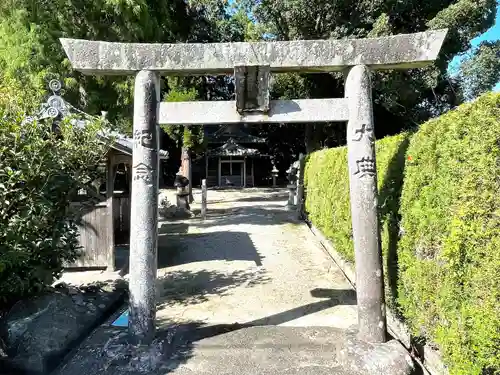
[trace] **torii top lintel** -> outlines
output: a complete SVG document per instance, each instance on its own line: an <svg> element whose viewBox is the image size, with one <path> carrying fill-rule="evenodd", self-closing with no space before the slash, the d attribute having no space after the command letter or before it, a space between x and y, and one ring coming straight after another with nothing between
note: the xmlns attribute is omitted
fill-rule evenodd
<svg viewBox="0 0 500 375"><path fill-rule="evenodd" d="M70 61L75 69L86 74L132 74L141 70L152 70L165 75L232 74L236 65L269 65L272 72L300 71L305 72L339 71L351 66L363 64L375 70L392 69L406 69L422 67L436 59L448 31L444 29L417 33L365 39L315 40L263 42L165 44L153 43L122 43L60 38L61 42Z"/></svg>

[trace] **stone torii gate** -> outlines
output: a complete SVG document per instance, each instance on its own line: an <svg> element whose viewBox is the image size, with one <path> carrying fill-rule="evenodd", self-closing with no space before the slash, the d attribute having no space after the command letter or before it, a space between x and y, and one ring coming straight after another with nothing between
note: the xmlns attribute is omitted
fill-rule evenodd
<svg viewBox="0 0 500 375"><path fill-rule="evenodd" d="M158 176L159 124L185 124L194 125L240 123L282 123L347 122L348 165L350 180L350 193L353 233L355 251L359 338L372 343L386 342L386 327L383 272L377 206L377 190L374 127L370 70L408 69L422 67L436 59L446 35L446 29L369 39L318 40L273 42L194 44L159 44L115 43L70 39L60 39L65 51L75 69L85 74L135 74L133 131L134 137L130 253L130 299L129 332L143 343L151 342L155 334L155 284L157 272ZM321 72L344 71L350 68L345 85L345 98L269 101L269 73L290 72ZM160 103L160 75L180 75L235 74L236 101Z"/></svg>

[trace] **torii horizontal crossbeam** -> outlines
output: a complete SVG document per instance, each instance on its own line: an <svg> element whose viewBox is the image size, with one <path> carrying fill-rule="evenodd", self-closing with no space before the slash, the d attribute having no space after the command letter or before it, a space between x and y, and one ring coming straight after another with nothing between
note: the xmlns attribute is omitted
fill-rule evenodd
<svg viewBox="0 0 500 375"><path fill-rule="evenodd" d="M189 102L164 102L160 103L158 124L196 125L242 123L307 123L348 121L348 101L342 97L338 99L314 99L292 100L271 100L269 113L249 113L239 114L235 109L235 101L211 101Z"/></svg>
<svg viewBox="0 0 500 375"><path fill-rule="evenodd" d="M86 74L132 74L141 70L151 70L162 74L185 75L208 74L232 74L236 65L269 65L272 72L283 72L294 71L309 72L338 71L350 66L367 65L373 70L394 69L405 69L421 67L436 59L448 30L433 30L418 33L366 39L314 40L264 42L168 44L121 43L62 38L61 42L74 69Z"/></svg>

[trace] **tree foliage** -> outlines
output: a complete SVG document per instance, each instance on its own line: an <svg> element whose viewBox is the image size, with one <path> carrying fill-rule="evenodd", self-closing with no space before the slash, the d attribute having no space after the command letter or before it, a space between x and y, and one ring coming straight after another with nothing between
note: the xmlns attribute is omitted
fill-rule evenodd
<svg viewBox="0 0 500 375"><path fill-rule="evenodd" d="M396 71L376 73L373 78L375 112L376 122L384 125L377 128L377 137L395 133L404 128L410 128L461 103L463 99L458 79L449 77L447 71L448 63L456 54L464 52L470 48L470 41L482 33L494 23L496 0L458 0L422 1L418 0L406 1L364 1L341 0L337 1L313 0L243 0L239 3L253 17L261 29L266 30L260 37L281 40L308 39L320 39L365 38L417 32L432 29L448 28L449 32L441 53L437 61L427 68L401 72ZM286 96L319 98L343 96L343 76L338 74L308 74L289 80L283 80L277 84L285 84L285 88L276 88L277 97ZM315 131L326 132L319 139L333 132L321 126ZM295 91L289 84L294 81L299 83Z"/></svg>
<svg viewBox="0 0 500 375"><path fill-rule="evenodd" d="M73 126L68 119L59 125L60 131L56 134L49 123L23 123L20 117L12 117L0 111L0 304L4 304L39 291L52 282L62 269L63 262L74 260L78 253L78 246L76 222L77 217L70 207L70 203L79 188L94 180L100 174L97 167L107 148L98 141L97 133L100 129L100 123L89 124L85 129Z"/></svg>
<svg viewBox="0 0 500 375"><path fill-rule="evenodd" d="M405 72L382 72L373 76L376 121L384 126L377 127L377 137L397 132L403 128L409 128L462 102L462 90L469 97L485 90L495 78L496 71L488 61L492 61L494 54L493 46L481 47L473 62L464 66L462 75L450 78L446 71L448 63L454 56L467 50L471 40L493 24L496 0L385 1L267 0L175 0L167 2L156 0L98 0L89 2L80 0L56 0L52 1L11 0L0 3L0 41L5 48L0 48L0 93L6 93L0 99L13 108L22 103L27 107L26 98L34 102L43 95L47 78L62 78L65 84L67 100L92 115L106 109L109 121L122 130L129 131L131 126L133 85L133 77L105 77L85 76L72 71L57 38L67 37L126 42L218 42L271 39L286 40L299 39L373 37L448 27L450 31L439 59L431 67ZM288 74L276 79L272 92L272 98L343 97L343 75L333 74ZM317 124L306 128L299 126L290 127L288 135L295 148L302 147L305 136L307 150L344 143L343 131L338 126ZM180 90L196 88L198 100L225 100L233 98L232 79L227 77L192 77L181 79L177 85ZM168 92L170 81L163 90Z"/></svg>
<svg viewBox="0 0 500 375"><path fill-rule="evenodd" d="M49 74L41 52L43 40L39 27L32 25L25 27L20 26L22 17L21 12L15 12L8 18L1 18L0 24L0 107L10 113L31 113L37 108L46 92L45 79Z"/></svg>
<svg viewBox="0 0 500 375"><path fill-rule="evenodd" d="M191 150L203 144L203 126L190 127L185 125L163 125L162 127L172 140L176 142L177 146ZM179 85L179 79L170 78L169 83L170 89L165 96L164 101L169 102L180 102L195 101L198 95L197 91L194 87L188 88Z"/></svg>
<svg viewBox="0 0 500 375"><path fill-rule="evenodd" d="M204 36L197 31L195 23L199 19L183 0L162 1L130 0L98 0L94 1L74 0L33 1L29 0L11 0L0 3L0 41L7 42L6 48L0 48L0 81L4 90L15 91L10 97L15 97L15 92L22 87L22 97L39 97L45 88L46 77L61 78L66 89L65 96L68 101L89 113L96 114L103 110L108 111L108 119L120 129L129 131L132 117L133 77L106 77L86 76L72 70L58 39L62 37L125 42L163 42L196 41Z"/></svg>
<svg viewBox="0 0 500 375"><path fill-rule="evenodd" d="M469 54L460 66L459 74L462 87L466 98L470 100L475 98L482 94L491 90L494 86L500 82L500 40L492 42L486 41L482 43Z"/></svg>

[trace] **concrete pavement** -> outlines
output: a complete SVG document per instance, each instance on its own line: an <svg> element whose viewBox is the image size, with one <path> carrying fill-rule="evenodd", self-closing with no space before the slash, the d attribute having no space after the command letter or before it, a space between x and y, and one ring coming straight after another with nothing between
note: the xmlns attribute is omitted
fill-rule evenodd
<svg viewBox="0 0 500 375"><path fill-rule="evenodd" d="M149 347L135 346L129 342L125 328L110 327L115 317L94 332L57 371L56 375L103 374L218 374L290 375L295 374L408 374L411 369L409 358L398 343L376 346L359 343L354 336L357 320L355 293L339 269L332 263L306 225L293 219L293 213L286 211L286 190L249 189L229 191L208 191L208 218L203 221L198 218L161 222L160 227L158 270L157 340ZM201 200L195 190L196 203ZM195 202L193 211L199 210Z"/></svg>

